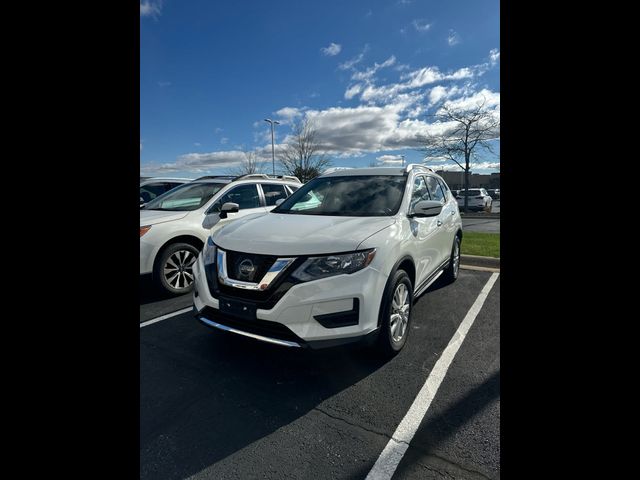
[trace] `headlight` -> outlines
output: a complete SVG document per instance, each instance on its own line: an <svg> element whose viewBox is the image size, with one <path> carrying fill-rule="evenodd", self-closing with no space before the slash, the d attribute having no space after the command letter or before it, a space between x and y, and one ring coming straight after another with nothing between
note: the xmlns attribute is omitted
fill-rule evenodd
<svg viewBox="0 0 640 480"><path fill-rule="evenodd" d="M319 257L312 257L306 260L291 276L301 281L309 281L336 275L353 273L362 269L369 265L375 256L376 249L370 249L346 254L330 255Z"/></svg>
<svg viewBox="0 0 640 480"><path fill-rule="evenodd" d="M141 226L140 229L140 237L141 237L147 233L150 229L151 227L150 225L148 226Z"/></svg>
<svg viewBox="0 0 640 480"><path fill-rule="evenodd" d="M202 253L205 266L207 266L215 263L216 257L216 253L217 249L210 235L205 245Z"/></svg>

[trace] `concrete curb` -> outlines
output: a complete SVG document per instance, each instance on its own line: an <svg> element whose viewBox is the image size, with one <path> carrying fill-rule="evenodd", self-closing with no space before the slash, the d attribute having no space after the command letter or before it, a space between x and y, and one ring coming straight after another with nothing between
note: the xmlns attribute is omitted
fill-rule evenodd
<svg viewBox="0 0 640 480"><path fill-rule="evenodd" d="M496 269L500 270L500 258L488 257L484 256L466 255L461 255L460 263L462 268L467 266Z"/></svg>

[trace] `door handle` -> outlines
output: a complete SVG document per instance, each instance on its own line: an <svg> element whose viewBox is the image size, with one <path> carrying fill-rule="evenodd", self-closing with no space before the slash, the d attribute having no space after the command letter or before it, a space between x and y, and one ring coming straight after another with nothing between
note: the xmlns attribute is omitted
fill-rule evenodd
<svg viewBox="0 0 640 480"><path fill-rule="evenodd" d="M442 224L442 221L438 219L437 221L437 225L439 228Z"/></svg>

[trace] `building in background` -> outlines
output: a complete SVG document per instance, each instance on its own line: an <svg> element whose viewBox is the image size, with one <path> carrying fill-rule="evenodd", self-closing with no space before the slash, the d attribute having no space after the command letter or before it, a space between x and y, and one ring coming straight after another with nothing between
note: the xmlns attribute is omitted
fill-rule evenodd
<svg viewBox="0 0 640 480"><path fill-rule="evenodd" d="M469 188L500 189L500 173L482 174L475 174L470 172L469 179ZM454 190L459 190L464 188L464 173L461 171L445 171L442 170L435 172L444 179L449 187Z"/></svg>

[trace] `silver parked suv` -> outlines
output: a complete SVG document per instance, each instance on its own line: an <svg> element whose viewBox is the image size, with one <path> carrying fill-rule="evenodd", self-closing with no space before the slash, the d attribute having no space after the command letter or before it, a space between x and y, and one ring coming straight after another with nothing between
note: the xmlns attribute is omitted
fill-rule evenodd
<svg viewBox="0 0 640 480"><path fill-rule="evenodd" d="M182 294L191 291L193 280L192 268L196 258L211 232L234 220L255 213L265 214L276 206L276 201L285 199L301 186L299 179L292 176L271 176L263 174L252 174L238 177L226 176L205 176L177 187L147 203L140 211L140 275L151 273L156 284L164 290L173 294Z"/></svg>

